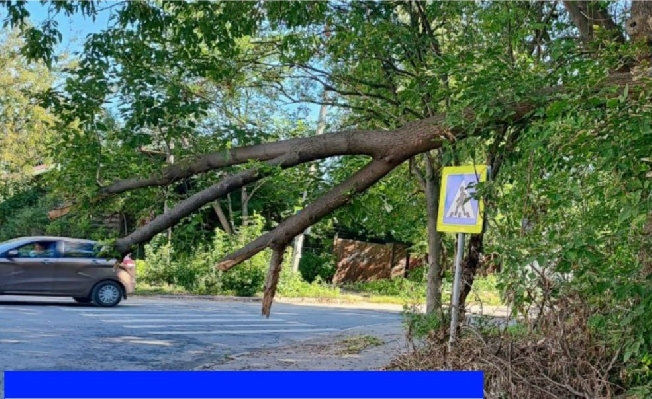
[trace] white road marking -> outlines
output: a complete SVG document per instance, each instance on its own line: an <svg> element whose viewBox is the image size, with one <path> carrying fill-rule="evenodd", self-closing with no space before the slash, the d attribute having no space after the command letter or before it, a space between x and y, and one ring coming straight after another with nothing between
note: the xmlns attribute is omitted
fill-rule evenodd
<svg viewBox="0 0 652 399"><path fill-rule="evenodd" d="M227 328L236 327L280 327L303 326L310 326L310 324L300 323L295 323L289 324L285 323L283 324L220 324L171 324L167 325L163 324L159 325L136 325L128 326L126 325L122 327L134 329L153 328L187 327L229 327Z"/></svg>
<svg viewBox="0 0 652 399"><path fill-rule="evenodd" d="M178 318L184 315L192 316L196 317L201 316L222 316L224 315L217 312L205 314L193 313L188 313L183 312L179 313L122 313L104 314L100 313L92 314L84 313L79 315L87 317L130 317L139 317L144 316L149 317L153 316L166 317L171 317ZM259 315L241 314L236 314L232 312L229 312L229 316L258 318L263 317Z"/></svg>
<svg viewBox="0 0 652 399"><path fill-rule="evenodd" d="M251 322L251 319L244 319L218 318L214 319L208 318L186 319L176 317L181 321L188 323L219 322ZM149 322L154 323L169 322L171 319L133 319L117 320L101 319L100 321L104 322L113 323L138 323ZM275 319L272 321L285 321L282 319Z"/></svg>
<svg viewBox="0 0 652 399"><path fill-rule="evenodd" d="M211 334L215 335L228 334L262 334L260 335L271 333L312 333L317 332L338 331L340 330L329 328L322 329L297 329L275 330L225 330L203 331L177 331L159 332L151 331L147 334L160 335L207 335Z"/></svg>

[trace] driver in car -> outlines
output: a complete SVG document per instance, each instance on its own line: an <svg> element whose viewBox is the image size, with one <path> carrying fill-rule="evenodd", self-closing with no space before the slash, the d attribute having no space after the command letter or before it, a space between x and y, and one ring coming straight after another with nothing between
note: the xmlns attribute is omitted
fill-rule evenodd
<svg viewBox="0 0 652 399"><path fill-rule="evenodd" d="M51 246L46 248L45 244L40 243L36 243L34 247L34 250L30 251L30 257L47 257L52 256Z"/></svg>

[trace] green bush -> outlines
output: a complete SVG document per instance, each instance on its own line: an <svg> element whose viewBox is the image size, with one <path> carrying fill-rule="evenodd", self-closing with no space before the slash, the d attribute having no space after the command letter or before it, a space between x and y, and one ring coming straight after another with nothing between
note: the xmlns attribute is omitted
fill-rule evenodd
<svg viewBox="0 0 652 399"><path fill-rule="evenodd" d="M324 285L320 278L318 277L311 283L305 281L302 277L300 273L293 272L289 267L284 267L281 272L277 289L278 295L284 297L308 297L331 298L337 297L341 294L339 288Z"/></svg>
<svg viewBox="0 0 652 399"><path fill-rule="evenodd" d="M263 233L263 226L264 220L255 214L249 221L249 225L239 228L235 235L228 235L220 229L216 230L212 245L208 247L200 246L191 254L177 254L172 246L164 235L156 236L145 248L145 261L139 261L138 268L138 277L140 281L153 285L176 285L196 294L232 294L240 296L253 296L262 290L271 253L266 250L226 272L219 271L215 266L217 262L225 256L239 249Z"/></svg>
<svg viewBox="0 0 652 399"><path fill-rule="evenodd" d="M302 255L299 265L299 270L304 280L311 283L317 279L328 282L331 282L336 270L335 263L335 258L333 254L326 252L317 254L307 251L302 254Z"/></svg>
<svg viewBox="0 0 652 399"><path fill-rule="evenodd" d="M420 266L408 272L407 279L413 282L418 283L426 283L427 281L427 276L428 266L426 265L424 266Z"/></svg>
<svg viewBox="0 0 652 399"><path fill-rule="evenodd" d="M352 284L347 287L353 290L377 295L400 296L415 294L425 296L426 285L424 283L412 281L401 277L392 279L371 281L370 282L356 283Z"/></svg>
<svg viewBox="0 0 652 399"><path fill-rule="evenodd" d="M262 291L271 255L270 250L266 250L259 253L248 260L233 268L224 273L222 277L222 285L224 290L231 291L239 296L252 296ZM215 237L213 251L216 260L225 256L241 248L258 237L263 233L264 219L257 214L250 218L247 226L240 227L236 234L230 236L221 230L217 230Z"/></svg>

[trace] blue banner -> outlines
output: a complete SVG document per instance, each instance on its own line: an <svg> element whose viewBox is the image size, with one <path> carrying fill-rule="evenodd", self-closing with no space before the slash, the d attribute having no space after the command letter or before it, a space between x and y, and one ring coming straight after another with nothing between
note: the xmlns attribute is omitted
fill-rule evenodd
<svg viewBox="0 0 652 399"><path fill-rule="evenodd" d="M5 399L99 398L130 399L151 398L169 399L186 398L277 399L281 398L292 399L303 398L360 399L365 398L390 399L474 399L483 397L483 371L420 371L416 372L382 371L80 371L6 371L5 376Z"/></svg>

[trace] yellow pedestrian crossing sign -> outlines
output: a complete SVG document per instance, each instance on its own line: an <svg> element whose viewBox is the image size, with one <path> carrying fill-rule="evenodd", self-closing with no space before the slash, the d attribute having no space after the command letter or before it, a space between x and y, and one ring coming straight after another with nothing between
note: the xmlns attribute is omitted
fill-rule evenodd
<svg viewBox="0 0 652 399"><path fill-rule="evenodd" d="M444 167L442 173L442 180L440 192L439 207L437 226L437 230L441 232L461 233L478 234L482 232L484 215L484 201L473 198L476 183L487 181L488 169L487 165L468 165L464 166Z"/></svg>

